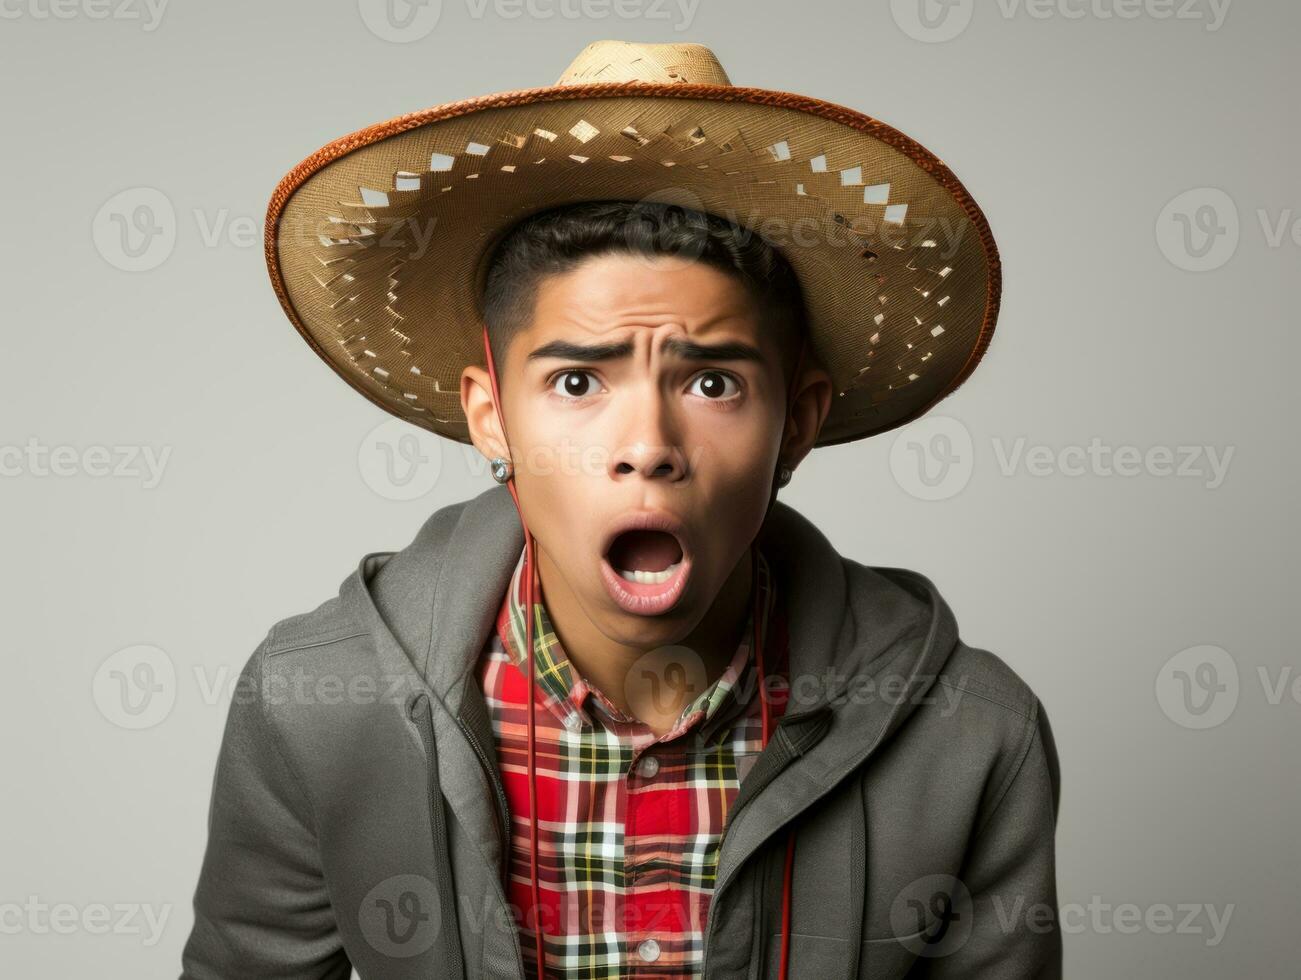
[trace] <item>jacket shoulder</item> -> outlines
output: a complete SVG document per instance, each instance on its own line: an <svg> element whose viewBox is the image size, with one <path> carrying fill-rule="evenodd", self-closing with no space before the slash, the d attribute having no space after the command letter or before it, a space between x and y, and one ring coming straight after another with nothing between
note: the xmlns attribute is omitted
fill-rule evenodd
<svg viewBox="0 0 1301 980"><path fill-rule="evenodd" d="M340 596L335 595L311 610L291 615L275 622L269 629L264 643L266 656L329 642L364 632L358 623L344 609Z"/></svg>
<svg viewBox="0 0 1301 980"><path fill-rule="evenodd" d="M961 695L970 695L999 706L1033 723L1041 708L1038 698L1028 683L1003 659L989 650L970 646L958 640L937 680Z"/></svg>
<svg viewBox="0 0 1301 980"><path fill-rule="evenodd" d="M1027 681L1001 657L986 649L972 646L963 641L951 609L933 582L921 572L904 568L865 566L849 561L852 571L861 581L860 585L878 594L877 609L894 607L903 634L911 633L918 641L935 645L928 658L935 666L918 665L933 683L931 690L945 710L931 714L963 727L965 749L989 759L1000 759L1017 764L1036 737L1048 744L1052 740L1042 703Z"/></svg>
<svg viewBox="0 0 1301 980"><path fill-rule="evenodd" d="M983 828L1018 776L1027 769L1044 777L1054 825L1059 805L1061 780L1059 759L1048 715L1042 703L1029 684L999 656L987 650L969 646L959 640L938 680L950 690L949 700L970 706L981 705L988 709L977 713L987 724L981 724L998 748L988 787L993 789L980 824ZM1039 775L1024 777L1037 780Z"/></svg>
<svg viewBox="0 0 1301 980"><path fill-rule="evenodd" d="M934 679L955 691L973 695L1029 720L1038 711L1038 700L1028 684L1001 658L988 650L970 646L961 640L957 623L947 602L933 581L921 572L910 568L867 565L842 555L840 561L857 610L870 613L870 621L889 630L892 636L914 635L919 641L938 643L943 649L943 663L932 670Z"/></svg>
<svg viewBox="0 0 1301 980"><path fill-rule="evenodd" d="M327 643L368 632L348 610L342 595L343 583L338 592L310 610L290 615L272 624L263 642L264 652L267 656ZM367 553L343 581L361 573L378 574L392 560L430 541L444 541L460 519L465 508L471 501L463 500L446 505L429 516L413 541L400 551L380 551Z"/></svg>

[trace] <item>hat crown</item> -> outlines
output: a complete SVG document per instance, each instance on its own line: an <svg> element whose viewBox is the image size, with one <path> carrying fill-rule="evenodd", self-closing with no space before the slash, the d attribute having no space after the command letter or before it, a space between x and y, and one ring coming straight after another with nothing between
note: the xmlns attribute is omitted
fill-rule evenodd
<svg viewBox="0 0 1301 980"><path fill-rule="evenodd" d="M692 43L649 43L603 40L591 43L574 59L555 84L559 86L636 81L665 84L700 84L730 86L730 81L713 52L704 45Z"/></svg>

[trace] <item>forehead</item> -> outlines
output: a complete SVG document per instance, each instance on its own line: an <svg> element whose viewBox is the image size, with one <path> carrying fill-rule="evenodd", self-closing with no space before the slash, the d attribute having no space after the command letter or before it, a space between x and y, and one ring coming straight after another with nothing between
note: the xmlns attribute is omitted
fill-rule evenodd
<svg viewBox="0 0 1301 980"><path fill-rule="evenodd" d="M738 278L708 264L677 256L613 254L591 256L564 273L545 276L538 285L529 333L534 340L575 333L626 333L632 328L677 324L691 334L720 333L760 339L759 319L752 297Z"/></svg>

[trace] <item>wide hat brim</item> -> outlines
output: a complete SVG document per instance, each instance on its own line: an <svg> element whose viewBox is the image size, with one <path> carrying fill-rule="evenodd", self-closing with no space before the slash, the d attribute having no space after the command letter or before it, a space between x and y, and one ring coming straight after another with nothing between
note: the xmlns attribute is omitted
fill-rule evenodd
<svg viewBox="0 0 1301 980"><path fill-rule="evenodd" d="M335 140L300 163L278 184L267 213L265 247L272 284L289 319L322 359L363 395L393 415L458 442L471 442L458 395L464 366L485 363L479 301L491 249L510 226L536 211L583 200L618 199L682 204L721 215L769 240L789 261L802 283L812 347L834 382L832 405L816 446L839 444L892 429L922 415L966 380L989 344L999 306L1002 271L986 217L953 173L928 150L888 125L846 107L790 93L722 84L630 82L554 85L483 96L401 116Z"/></svg>

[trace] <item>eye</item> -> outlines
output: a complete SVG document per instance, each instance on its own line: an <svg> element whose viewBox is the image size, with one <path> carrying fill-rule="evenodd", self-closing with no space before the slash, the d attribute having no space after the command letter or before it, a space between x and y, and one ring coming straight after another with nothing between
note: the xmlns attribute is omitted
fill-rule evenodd
<svg viewBox="0 0 1301 980"><path fill-rule="evenodd" d="M588 371L576 369L570 369L559 372L551 380L551 391L563 398L575 399L580 398L592 393L595 377ZM556 382L561 382L558 390Z"/></svg>
<svg viewBox="0 0 1301 980"><path fill-rule="evenodd" d="M706 371L696 376L692 383L692 391L699 385L701 396L713 400L726 400L738 394L741 387L734 377L727 373L716 371Z"/></svg>

